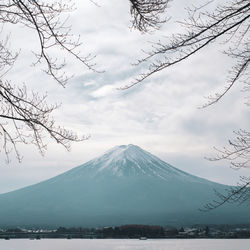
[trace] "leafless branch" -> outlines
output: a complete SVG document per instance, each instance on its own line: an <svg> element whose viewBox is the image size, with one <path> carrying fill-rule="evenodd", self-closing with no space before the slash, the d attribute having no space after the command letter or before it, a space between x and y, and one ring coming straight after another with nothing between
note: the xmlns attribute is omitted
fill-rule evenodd
<svg viewBox="0 0 250 250"><path fill-rule="evenodd" d="M176 34L166 43L160 41L154 44L151 51L145 52L146 56L139 60L134 65L138 65L143 63L148 65L148 70L142 73L131 83L123 87L122 89L126 89L144 81L145 80L156 73L181 62L209 46L210 44L224 40L224 44L228 44L228 50L224 52L236 59L236 63L235 66L231 72L229 82L224 91L215 95L209 97L209 102L203 106L208 106L220 100L237 81L244 78L249 69L249 60L250 56L249 51L249 31L250 9L250 5L249 1L243 0L234 0L226 5L220 6L217 7L214 12L207 12L198 7L189 10L189 19L181 24L186 27L186 33Z"/></svg>
<svg viewBox="0 0 250 250"><path fill-rule="evenodd" d="M151 29L159 29L160 26L165 22L166 22L166 19L161 18L162 15L165 11L168 5L169 0L129 0L131 5L131 9L130 9L133 20L132 23L132 27L142 32L147 32Z"/></svg>
<svg viewBox="0 0 250 250"><path fill-rule="evenodd" d="M13 148L19 160L22 160L17 148L18 143L29 144L34 144L43 155L47 145L44 141L44 136L47 134L58 143L69 149L71 141L80 141L88 138L86 137L80 138L74 133L59 126L55 126L55 122L51 116L51 112L59 106L56 105L48 106L46 102L46 96L40 96L34 92L28 95L26 87L13 87L13 85L7 82L0 81L0 100L1 104L0 109L0 135L2 147L8 158L8 156Z"/></svg>
<svg viewBox="0 0 250 250"><path fill-rule="evenodd" d="M211 202L207 204L202 208L199 210L205 212L210 210L215 209L225 204L226 203L238 203L239 205L243 203L247 202L250 196L250 178L245 177L241 177L241 181L237 186L233 187L231 187L223 192L224 193L217 191L219 190L214 190L215 194L216 194L218 199Z"/></svg>
<svg viewBox="0 0 250 250"><path fill-rule="evenodd" d="M250 133L245 130L234 131L236 137L232 140L229 140L228 146L221 149L215 148L218 154L214 157L207 158L208 160L213 161L218 161L223 160L228 161L230 166L235 170L239 170L243 168L250 168ZM219 192L215 189L215 193L217 196L218 200L215 200L207 204L204 208L205 211L213 209L218 207L228 202L230 203L235 202L240 204L250 199L250 177L243 176L240 181L236 187L232 187L227 190L223 193Z"/></svg>
<svg viewBox="0 0 250 250"><path fill-rule="evenodd" d="M20 87L20 82L16 86L10 81L6 80L8 71L13 67L19 52L13 53L10 48L10 37L0 38L0 139L1 151L5 152L8 161L10 152L14 151L19 161L22 159L19 153L18 148L19 143L35 145L43 155L48 144L44 141L47 134L54 140L69 150L71 141L81 141L87 139L87 136L81 138L71 131L56 125L51 114L59 105L48 105L46 101L46 96L41 96L37 93L28 91L25 85ZM40 51L34 52L36 59L34 66L43 62L46 66L45 72L61 85L64 87L70 77L63 71L66 65L66 61L64 57L56 58L51 54L54 49L61 49L60 57L65 51L65 56L71 55L87 69L97 73L93 61L94 57L90 55L85 56L81 54L80 49L81 43L79 37L75 39L71 32L71 27L67 25L67 17L64 15L74 10L74 5L69 1L60 0L56 1L13 0L2 0L0 4L0 23L12 25L21 24L27 29L34 31L38 38L40 47Z"/></svg>
<svg viewBox="0 0 250 250"><path fill-rule="evenodd" d="M183 21L179 22L185 28L185 32L179 34L175 34L165 42L161 41L153 44L151 50L146 52L144 57L136 62L134 66L142 65L148 69L136 77L133 81L120 89L127 89L142 82L159 72L184 61L215 43L222 45L226 49L222 52L234 59L235 65L229 69L229 76L226 84L223 90L213 95L208 96L208 102L201 106L204 108L216 103L222 99L239 80L244 83L244 90L249 92L249 73L250 51L249 47L250 43L250 2L247 0L232 0L223 5L219 5L212 11L206 11L206 7L213 1L207 1L207 3L197 7L188 8L188 19ZM213 158L208 159L212 161L227 160L232 168L237 169L246 168L250 168L250 133L245 130L240 130L235 132L236 138L233 140L229 140L229 146L222 149L216 149L218 154ZM244 201L250 198L249 187L250 178L242 177L241 182L238 186L229 190L224 194L217 192L218 201L207 204L207 209L215 208L227 202L235 202Z"/></svg>

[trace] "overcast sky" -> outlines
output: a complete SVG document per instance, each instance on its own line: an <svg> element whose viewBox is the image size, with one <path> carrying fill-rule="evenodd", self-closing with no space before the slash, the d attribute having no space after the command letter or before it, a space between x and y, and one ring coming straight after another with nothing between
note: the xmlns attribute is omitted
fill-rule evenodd
<svg viewBox="0 0 250 250"><path fill-rule="evenodd" d="M228 70L232 64L231 59L221 53L222 48L213 45L203 51L192 58L174 67L161 72L150 78L142 84L121 92L117 88L129 83L143 68L136 68L130 65L143 55L142 49L148 50L151 45L150 41L167 40L166 36L181 30L176 21L185 17L185 5L187 1L181 0L172 1L167 14L171 19L159 31L146 35L130 29L129 1L119 0L106 0L98 1L100 8L89 1L75 0L77 10L70 15L69 21L72 25L74 34L80 34L83 44L81 48L83 53L97 55L95 59L98 68L106 73L96 73L90 72L79 63L66 55L68 63L67 71L74 74L66 88L62 88L40 70L39 66L35 68L30 66L35 59L30 50L38 50L38 41L35 33L28 31L20 25L5 28L5 32L11 32L11 46L15 49L21 48L21 53L15 65L7 77L14 82L25 82L30 88L42 93L47 92L51 103L56 102L63 104L54 114L57 123L73 130L80 134L91 135L89 140L79 143L74 143L70 152L50 141L46 155L42 157L32 145L19 146L23 159L21 163L16 162L15 155L11 155L11 162L6 165L4 154L0 155L1 168L0 181L0 193L36 183L59 174L102 154L111 147L123 144L135 144L152 153L169 163L185 171L220 183L235 184L239 175L245 175L247 171L235 171L229 168L225 162L209 162L203 157L216 155L213 146L222 147L227 144L227 140L233 137L233 130L249 127L250 118L248 109L244 102L245 93L241 92L242 87L239 83L232 90L221 102L206 109L197 109L206 102L205 97L223 88L227 78ZM198 3L202 1L192 1Z"/></svg>

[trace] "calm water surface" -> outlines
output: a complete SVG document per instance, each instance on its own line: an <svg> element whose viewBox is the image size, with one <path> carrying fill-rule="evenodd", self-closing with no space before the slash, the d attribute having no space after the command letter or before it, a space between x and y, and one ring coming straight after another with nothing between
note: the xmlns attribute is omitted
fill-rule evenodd
<svg viewBox="0 0 250 250"><path fill-rule="evenodd" d="M44 239L40 240L18 239L12 240L0 240L0 250L76 250L80 249L81 250L250 250L250 239L190 239L178 239L144 240L146 241L136 240L99 239L73 239L69 240L63 239Z"/></svg>

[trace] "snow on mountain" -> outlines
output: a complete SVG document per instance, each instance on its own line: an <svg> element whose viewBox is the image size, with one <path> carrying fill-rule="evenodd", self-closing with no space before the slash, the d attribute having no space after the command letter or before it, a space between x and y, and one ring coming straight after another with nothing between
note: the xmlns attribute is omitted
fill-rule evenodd
<svg viewBox="0 0 250 250"><path fill-rule="evenodd" d="M149 176L166 180L170 178L178 178L183 180L187 179L192 182L201 182L208 181L189 174L178 169L163 161L157 157L135 145L131 144L127 145L122 145L114 147L106 152L100 157L98 157L68 172L68 175L76 175L77 171L78 175L90 175L93 177L101 176L102 175L107 174L120 177L125 176Z"/></svg>
<svg viewBox="0 0 250 250"><path fill-rule="evenodd" d="M129 224L142 224L179 225L203 223L249 223L250 213L249 208L245 206L239 207L226 205L214 211L207 213L202 213L198 211L203 205L215 199L213 189L223 192L228 187L186 173L172 166L137 146L129 145L116 146L103 155L62 174L37 184L8 193L0 195L0 227L19 226L49 226L53 228L57 226L85 226L90 227Z"/></svg>

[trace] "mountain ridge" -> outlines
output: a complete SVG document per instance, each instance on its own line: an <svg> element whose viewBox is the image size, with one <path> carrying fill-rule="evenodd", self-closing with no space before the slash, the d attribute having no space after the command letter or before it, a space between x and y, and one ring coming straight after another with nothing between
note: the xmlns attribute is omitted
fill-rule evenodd
<svg viewBox="0 0 250 250"><path fill-rule="evenodd" d="M184 171L174 167L147 151L142 149L138 146L131 144L127 144L129 145L124 145L116 146L107 151L101 156L95 158L66 172L61 174L62 175L68 173L72 171L83 171L87 169L89 165L91 169L97 170L97 174L104 170L116 170L112 173L117 173L118 170L123 170L128 167L135 166L140 171L146 175L146 170L151 170L151 164L155 165L157 164L161 166L160 170L166 171L165 172L162 177L158 174L154 173L156 177L159 177L163 179L170 176L166 174L171 174L193 178L193 180L200 181L207 181L213 183L217 183L206 179L190 174ZM118 176L122 176L122 174L118 174ZM126 164L128 160L128 164Z"/></svg>
<svg viewBox="0 0 250 250"><path fill-rule="evenodd" d="M4 194L0 195L0 226L40 226L45 225L50 227L63 226L109 226L125 224L142 224L177 225L207 223L239 223L246 222L246 218L250 221L250 213L248 208L227 205L208 213L202 213L197 210L215 198L213 190L223 191L226 186L198 177L189 174L174 167L148 152L135 145L130 144L113 147L101 156L59 175L37 184Z"/></svg>

